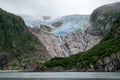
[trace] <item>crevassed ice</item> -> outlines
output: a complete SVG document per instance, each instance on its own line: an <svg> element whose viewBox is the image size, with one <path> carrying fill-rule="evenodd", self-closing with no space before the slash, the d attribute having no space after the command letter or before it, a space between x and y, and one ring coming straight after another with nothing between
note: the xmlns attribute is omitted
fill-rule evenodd
<svg viewBox="0 0 120 80"><path fill-rule="evenodd" d="M84 24L82 25L70 23L66 23L68 24L63 25L59 28L58 28L52 32L50 32L57 36L67 35L67 34L78 31L83 32L84 32L84 28L83 28L79 26L84 26Z"/></svg>
<svg viewBox="0 0 120 80"><path fill-rule="evenodd" d="M64 36L71 33L78 31L82 33L84 33L85 26L87 23L89 19L89 16L83 15L73 15L69 16L66 16L59 19L57 19L57 21L61 21L63 24L59 27L57 28L53 31L51 33L57 36Z"/></svg>

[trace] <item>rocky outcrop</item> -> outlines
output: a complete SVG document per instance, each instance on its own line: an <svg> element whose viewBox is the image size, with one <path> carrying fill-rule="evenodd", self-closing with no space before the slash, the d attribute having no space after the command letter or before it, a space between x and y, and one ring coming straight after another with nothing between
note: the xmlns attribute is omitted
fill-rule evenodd
<svg viewBox="0 0 120 80"><path fill-rule="evenodd" d="M86 33L77 32L73 32L75 33L69 34L66 36L61 36L62 42L64 44L68 51L66 52L69 54L75 54L79 52L83 52L89 49L99 42L101 38L102 37L97 36L93 36Z"/></svg>
<svg viewBox="0 0 120 80"><path fill-rule="evenodd" d="M88 30L87 28L89 34L97 36L101 36L106 35L104 34L110 30L112 26L112 22L113 22L120 12L120 2L116 2L118 3L115 3L107 5L102 6L94 10L92 14L91 13L90 21L88 26Z"/></svg>
<svg viewBox="0 0 120 80"><path fill-rule="evenodd" d="M65 36L56 36L50 33L50 32L55 29L53 29L48 26L43 26L42 24L42 26L34 28L31 28L30 31L37 36L40 41L42 41L42 42L45 46L47 50L52 57L63 57L68 56L72 54L76 54L76 53L85 51L89 49L99 42L101 39L101 37L99 36L93 36L89 34L85 33L82 33L78 31L78 32L71 33Z"/></svg>
<svg viewBox="0 0 120 80"><path fill-rule="evenodd" d="M106 57L103 59L98 60L95 65L90 64L88 68L87 66L83 68L79 67L65 68L58 66L49 68L42 65L43 64L35 65L31 65L23 71L29 71L27 72L33 71L48 72L48 71L51 72L59 72L57 71L62 72L120 72L120 63L119 65L120 61L120 53L116 53L118 54L113 54L110 56ZM78 62L77 65L81 65L85 63Z"/></svg>
<svg viewBox="0 0 120 80"><path fill-rule="evenodd" d="M118 53L114 54L110 55L112 56L106 57L103 59L97 61L96 66L96 70L99 71L120 71L120 63L119 65L120 61L120 53Z"/></svg>
<svg viewBox="0 0 120 80"><path fill-rule="evenodd" d="M52 26L57 27L61 26L62 24L62 22L58 21L56 23L55 21L52 25Z"/></svg>
<svg viewBox="0 0 120 80"><path fill-rule="evenodd" d="M52 57L59 56L57 57L64 56L64 54L63 54L61 49L60 46L61 45L58 38L53 35L49 33L49 28L51 27L46 26L42 26L39 28L32 28L29 30L33 32L33 34L35 34L38 38L38 39L42 41L42 44L43 42L47 50L51 56Z"/></svg>
<svg viewBox="0 0 120 80"><path fill-rule="evenodd" d="M4 65L8 64L12 59L11 59L10 55L9 55L5 53L1 53L0 56L0 66L2 70L4 67Z"/></svg>

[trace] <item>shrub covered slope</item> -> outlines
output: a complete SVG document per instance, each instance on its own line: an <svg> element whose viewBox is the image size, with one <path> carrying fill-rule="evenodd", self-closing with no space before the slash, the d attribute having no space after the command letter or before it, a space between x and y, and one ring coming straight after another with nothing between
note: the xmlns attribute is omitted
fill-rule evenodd
<svg viewBox="0 0 120 80"><path fill-rule="evenodd" d="M0 68L3 69L3 68L6 69L21 69L19 68L29 62L33 62L34 61L39 62L46 60L46 59L48 56L47 52L45 48L41 42L39 42L39 40L29 31L24 22L19 16L16 16L1 9L0 10Z"/></svg>
<svg viewBox="0 0 120 80"><path fill-rule="evenodd" d="M114 54L114 55L118 55L120 54L120 14L117 14L117 16L114 22L113 23L111 30L108 32L107 33L104 37L102 41L98 44L94 46L94 47L87 51L82 53L74 54L76 55L71 55L70 57L62 58L54 58L49 61L43 64L45 65L45 66L50 68L51 67L62 67L66 69L70 69L75 67L79 69L86 69L86 70L92 67L90 66L93 66L95 71L96 69L97 71L99 65L97 65L98 61L100 61L105 58L108 57L109 57ZM118 59L118 63L119 65L119 61ZM120 57L120 56L117 56L119 57ZM116 59L117 61L117 58Z"/></svg>

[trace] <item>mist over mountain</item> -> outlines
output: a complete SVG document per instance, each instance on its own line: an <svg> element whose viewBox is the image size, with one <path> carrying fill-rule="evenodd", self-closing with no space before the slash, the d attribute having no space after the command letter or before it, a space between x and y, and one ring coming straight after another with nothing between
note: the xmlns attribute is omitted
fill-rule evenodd
<svg viewBox="0 0 120 80"><path fill-rule="evenodd" d="M36 18L40 18L42 16L51 16L52 19L54 19L58 18L62 16L76 14L80 14L82 15L87 14L91 14L93 10L102 5L111 3L115 2L119 2L120 0L98 0L100 1L96 0L74 0L76 1L72 0L34 0L36 1L32 0L0 0L0 7L7 11L15 14L19 14L28 15L32 16Z"/></svg>
<svg viewBox="0 0 120 80"><path fill-rule="evenodd" d="M41 25L47 25L47 22L50 21L51 17L50 19L50 16L42 16L38 18L32 17L34 16L20 14L16 14L22 17L25 22L26 25L30 27L35 27Z"/></svg>

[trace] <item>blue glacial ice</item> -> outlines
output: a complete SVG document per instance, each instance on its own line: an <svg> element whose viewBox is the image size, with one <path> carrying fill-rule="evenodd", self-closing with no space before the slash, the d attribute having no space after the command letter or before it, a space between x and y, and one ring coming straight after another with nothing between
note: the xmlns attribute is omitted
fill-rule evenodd
<svg viewBox="0 0 120 80"><path fill-rule="evenodd" d="M89 20L89 15L71 15L67 16L64 16L59 19L54 20L54 21L49 22L49 24L51 24L58 21L62 22L63 24L51 32L53 34L57 36L65 36L66 35L77 31L78 32L84 33L85 26Z"/></svg>

